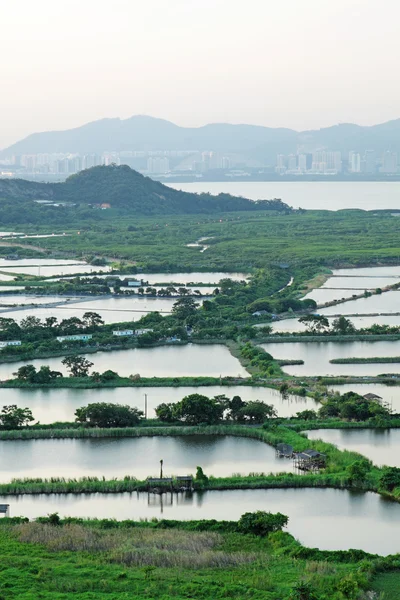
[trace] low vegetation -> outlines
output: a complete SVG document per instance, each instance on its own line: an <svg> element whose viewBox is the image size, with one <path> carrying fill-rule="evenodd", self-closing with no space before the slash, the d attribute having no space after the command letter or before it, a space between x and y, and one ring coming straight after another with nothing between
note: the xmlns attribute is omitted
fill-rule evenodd
<svg viewBox="0 0 400 600"><path fill-rule="evenodd" d="M157 521L145 522L105 520L60 519L56 513L34 523L22 518L2 519L0 527L0 541L2 549L2 565L0 583L7 598L97 598L160 598L181 600L188 597L200 600L207 598L256 598L262 600L342 600L360 598L376 581L378 585L385 573L399 565L398 557L379 558L361 551L329 552L305 548L290 535L281 530L287 520L286 516L262 513L244 514L239 521Z"/></svg>

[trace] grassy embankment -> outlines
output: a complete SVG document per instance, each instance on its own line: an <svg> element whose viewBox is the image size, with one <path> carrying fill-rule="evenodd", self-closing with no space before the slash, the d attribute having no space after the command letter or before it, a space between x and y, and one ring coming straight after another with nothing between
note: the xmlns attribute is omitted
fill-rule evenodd
<svg viewBox="0 0 400 600"><path fill-rule="evenodd" d="M353 597L372 587L389 584L385 571L399 567L398 557L382 558L356 550L329 552L305 548L288 533L276 532L264 537L241 533L236 522L195 521L189 522L156 521L145 522L67 519L52 527L48 522L22 523L15 519L3 519L0 528L0 540L2 551L2 567L0 571L0 583L4 598L59 600L74 599L119 600L125 598L182 600L189 597L197 600L230 598L241 600L245 597L260 600L293 600L301 598L340 600ZM298 595L298 590L308 591L308 596ZM352 596L348 595L347 590L352 590ZM390 573L392 584L394 576Z"/></svg>
<svg viewBox="0 0 400 600"><path fill-rule="evenodd" d="M400 357L350 357L348 358L343 358L331 359L329 362L333 364L366 364L389 363L400 363Z"/></svg>

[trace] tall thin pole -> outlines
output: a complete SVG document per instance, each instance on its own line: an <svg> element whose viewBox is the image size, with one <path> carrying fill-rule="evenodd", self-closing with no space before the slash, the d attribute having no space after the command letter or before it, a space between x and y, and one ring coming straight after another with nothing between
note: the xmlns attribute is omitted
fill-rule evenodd
<svg viewBox="0 0 400 600"><path fill-rule="evenodd" d="M147 394L144 394L145 404L145 418L147 421Z"/></svg>
<svg viewBox="0 0 400 600"><path fill-rule="evenodd" d="M163 477L163 461L161 458L160 463L160 479L164 478Z"/></svg>

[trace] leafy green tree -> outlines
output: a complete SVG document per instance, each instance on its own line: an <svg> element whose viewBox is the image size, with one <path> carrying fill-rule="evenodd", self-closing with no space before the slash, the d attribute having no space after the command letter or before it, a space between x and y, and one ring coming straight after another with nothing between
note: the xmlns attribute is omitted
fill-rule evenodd
<svg viewBox="0 0 400 600"><path fill-rule="evenodd" d="M45 326L49 328L51 328L56 325L58 321L57 317L52 316L50 317L46 317L45 320Z"/></svg>
<svg viewBox="0 0 400 600"><path fill-rule="evenodd" d="M143 412L134 407L126 405L107 403L93 403L83 407L79 408L75 411L76 421L94 427L110 428L111 427L129 427L138 425L143 416Z"/></svg>
<svg viewBox="0 0 400 600"><path fill-rule="evenodd" d="M31 410L27 408L20 408L14 405L3 406L0 415L0 421L1 425L4 429L11 430L17 429L27 425L34 420Z"/></svg>
<svg viewBox="0 0 400 600"><path fill-rule="evenodd" d="M77 317L70 317L70 318L62 320L59 327L62 332L67 335L72 335L78 333L82 329L84 325L82 321Z"/></svg>
<svg viewBox="0 0 400 600"><path fill-rule="evenodd" d="M355 328L352 322L348 319L342 315L341 316L334 320L332 324L332 331L336 333L338 333L344 335L355 332Z"/></svg>
<svg viewBox="0 0 400 600"><path fill-rule="evenodd" d="M30 315L21 320L20 325L21 329L26 330L33 330L41 328L43 325L42 321L38 318L34 316Z"/></svg>
<svg viewBox="0 0 400 600"><path fill-rule="evenodd" d="M62 360L62 364L65 365L70 372L72 377L87 377L89 373L89 370L94 364L82 356L79 355L75 356L68 356Z"/></svg>
<svg viewBox="0 0 400 600"><path fill-rule="evenodd" d="M118 379L119 376L118 373L111 370L107 370L100 374L99 375L99 379L101 382L105 382L112 381L116 379Z"/></svg>
<svg viewBox="0 0 400 600"><path fill-rule="evenodd" d="M182 297L175 302L172 308L172 314L180 321L186 321L189 317L193 317L196 313L197 309L199 306L192 297Z"/></svg>
<svg viewBox="0 0 400 600"><path fill-rule="evenodd" d="M308 409L308 410L301 411L296 413L297 418L301 419L302 420L309 421L316 420L318 417L316 411Z"/></svg>
<svg viewBox="0 0 400 600"><path fill-rule="evenodd" d="M392 492L395 488L400 487L400 468L394 467L387 467L383 469L383 472L380 478L380 485L382 489Z"/></svg>
<svg viewBox="0 0 400 600"><path fill-rule="evenodd" d="M102 325L104 325L104 321L98 313L89 311L90 312L85 312L82 318L85 327L94 329Z"/></svg>
<svg viewBox="0 0 400 600"><path fill-rule="evenodd" d="M229 401L228 405L229 413L229 417L233 420L237 420L239 414L241 409L245 407L246 403L242 400L240 396L235 396Z"/></svg>
<svg viewBox="0 0 400 600"><path fill-rule="evenodd" d="M214 399L211 399L203 395L195 393L185 397L179 402L175 404L174 411L176 418L190 425L207 424L211 424L218 423L222 418L224 410L223 405Z"/></svg>
<svg viewBox="0 0 400 600"><path fill-rule="evenodd" d="M197 466L195 479L196 483L200 485L200 486L204 486L208 485L209 481L209 479L204 473L202 467L198 466Z"/></svg>
<svg viewBox="0 0 400 600"><path fill-rule="evenodd" d="M156 407L155 412L157 418L164 422L172 423L178 419L175 414L174 407L176 406L172 403L162 403Z"/></svg>
<svg viewBox="0 0 400 600"><path fill-rule="evenodd" d="M362 483L365 481L366 477L370 471L372 466L370 461L366 459L362 459L354 462L347 467L346 470L348 477L350 483Z"/></svg>
<svg viewBox="0 0 400 600"><path fill-rule="evenodd" d="M275 407L267 404L262 401L257 400L253 401L246 402L244 406L237 412L237 417L236 417L239 422L247 422L255 424L260 424L264 422L267 418L275 418L277 414Z"/></svg>
<svg viewBox="0 0 400 600"><path fill-rule="evenodd" d="M326 316L320 315L306 315L299 318L299 322L305 324L309 332L314 333L320 333L328 329L329 329L329 321Z"/></svg>
<svg viewBox="0 0 400 600"><path fill-rule="evenodd" d="M36 375L36 368L31 364L27 364L29 365L24 365L19 368L17 372L13 373L13 375L17 377L18 380L24 381L33 382Z"/></svg>
<svg viewBox="0 0 400 600"><path fill-rule="evenodd" d="M240 518L238 522L238 529L243 533L251 534L263 537L270 533L282 530L283 527L287 526L289 518L281 513L273 513L262 511L257 511L253 512L244 513Z"/></svg>
<svg viewBox="0 0 400 600"><path fill-rule="evenodd" d="M59 377L63 377L61 372L51 370L47 365L39 367L40 368L33 377L33 382L40 384L46 384Z"/></svg>

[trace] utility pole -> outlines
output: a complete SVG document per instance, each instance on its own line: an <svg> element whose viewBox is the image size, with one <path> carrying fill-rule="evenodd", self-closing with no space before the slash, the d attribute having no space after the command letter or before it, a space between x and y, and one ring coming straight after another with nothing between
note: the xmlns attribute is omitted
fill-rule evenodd
<svg viewBox="0 0 400 600"><path fill-rule="evenodd" d="M160 479L164 478L163 477L163 459L161 459L160 462Z"/></svg>
<svg viewBox="0 0 400 600"><path fill-rule="evenodd" d="M144 414L146 421L147 419L147 395L145 392L144 397L145 402L144 405Z"/></svg>

